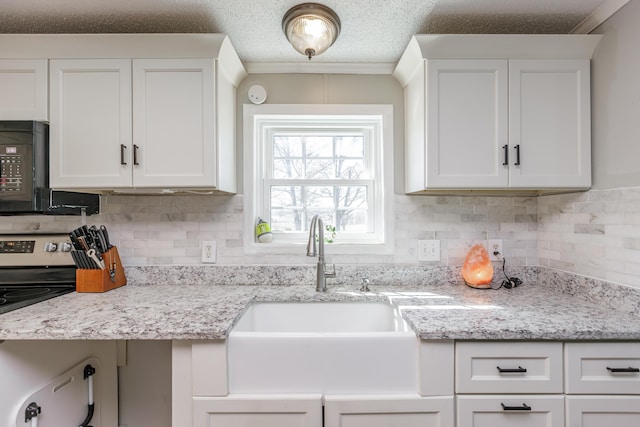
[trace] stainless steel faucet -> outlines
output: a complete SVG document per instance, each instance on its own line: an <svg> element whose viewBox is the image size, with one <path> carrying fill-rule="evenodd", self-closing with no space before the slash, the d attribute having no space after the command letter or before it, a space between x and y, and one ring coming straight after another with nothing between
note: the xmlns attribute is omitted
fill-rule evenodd
<svg viewBox="0 0 640 427"><path fill-rule="evenodd" d="M326 283L326 278L336 278L335 265L333 267L333 271L328 273L326 270L324 254L324 228L323 221L317 213L311 220L309 233L309 237L307 245L307 256L312 257L317 256L318 259L317 266L316 291L320 292L324 292L327 290ZM316 231L317 229L318 241L318 250L316 251Z"/></svg>

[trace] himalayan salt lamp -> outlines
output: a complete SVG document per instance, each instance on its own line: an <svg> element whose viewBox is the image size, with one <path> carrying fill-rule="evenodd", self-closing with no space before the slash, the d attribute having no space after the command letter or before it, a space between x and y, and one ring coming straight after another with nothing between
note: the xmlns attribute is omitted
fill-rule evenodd
<svg viewBox="0 0 640 427"><path fill-rule="evenodd" d="M462 269L462 273L465 283L470 286L476 288L490 288L494 271L487 251L482 244L476 244L469 250Z"/></svg>

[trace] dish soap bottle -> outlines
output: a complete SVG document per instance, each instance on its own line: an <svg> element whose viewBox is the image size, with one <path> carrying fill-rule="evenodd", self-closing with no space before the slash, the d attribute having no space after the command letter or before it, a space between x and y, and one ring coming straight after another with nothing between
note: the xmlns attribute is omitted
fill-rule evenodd
<svg viewBox="0 0 640 427"><path fill-rule="evenodd" d="M257 240L261 243L271 243L273 236L271 232L270 225L266 222L260 218L258 218L258 222L255 229Z"/></svg>

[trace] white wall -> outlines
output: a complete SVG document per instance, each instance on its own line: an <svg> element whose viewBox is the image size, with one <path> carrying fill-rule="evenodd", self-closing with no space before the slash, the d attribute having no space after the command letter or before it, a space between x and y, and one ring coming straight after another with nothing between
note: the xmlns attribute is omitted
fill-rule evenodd
<svg viewBox="0 0 640 427"><path fill-rule="evenodd" d="M593 179L594 188L599 189L636 186L640 185L640 50L638 46L640 39L640 0L632 0L592 33L605 35L597 47L592 63Z"/></svg>
<svg viewBox="0 0 640 427"><path fill-rule="evenodd" d="M242 105L250 103L247 94L248 90L252 85L259 84L265 88L268 95L265 104L392 104L394 111L394 168L395 182L394 193L399 194L404 193L403 183L404 179L404 97L403 90L398 81L390 75L353 75L331 74L254 74L246 77L241 83L237 91L237 135L238 146L237 157L238 161L237 168L239 172L238 181L238 192L243 193L242 178Z"/></svg>

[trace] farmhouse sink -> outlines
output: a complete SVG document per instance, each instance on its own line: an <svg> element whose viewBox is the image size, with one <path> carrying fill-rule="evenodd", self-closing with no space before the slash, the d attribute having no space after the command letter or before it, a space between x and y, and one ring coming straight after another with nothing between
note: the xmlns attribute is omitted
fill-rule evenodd
<svg viewBox="0 0 640 427"><path fill-rule="evenodd" d="M415 393L417 389L418 367L418 340L397 311L389 304L381 302L287 302L283 303L254 303L246 310L228 336L229 393L299 393L303 392L324 393Z"/></svg>

